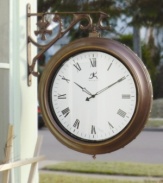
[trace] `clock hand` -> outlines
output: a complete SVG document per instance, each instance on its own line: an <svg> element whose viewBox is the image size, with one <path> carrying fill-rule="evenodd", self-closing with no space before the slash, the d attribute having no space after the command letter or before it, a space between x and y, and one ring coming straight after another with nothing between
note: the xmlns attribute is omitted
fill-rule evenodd
<svg viewBox="0 0 163 183"><path fill-rule="evenodd" d="M95 96L100 94L108 89L118 83L124 80L125 79L127 78L125 76L119 79L115 82L108 86L99 91L93 95L90 96L92 97L88 97L87 96L86 101L88 101L92 98L95 98Z"/></svg>
<svg viewBox="0 0 163 183"><path fill-rule="evenodd" d="M85 88L81 86L75 82L74 82L77 86L81 88L83 92L87 93L87 94L92 96L92 94Z"/></svg>
<svg viewBox="0 0 163 183"><path fill-rule="evenodd" d="M94 95L96 95L100 94L109 88L118 83L124 80L125 79L127 78L125 76L121 78L115 82L101 90Z"/></svg>

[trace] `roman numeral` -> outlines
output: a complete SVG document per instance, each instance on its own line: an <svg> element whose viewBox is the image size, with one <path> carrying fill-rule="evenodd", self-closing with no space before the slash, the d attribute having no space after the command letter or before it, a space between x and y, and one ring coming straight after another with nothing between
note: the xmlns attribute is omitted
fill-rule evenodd
<svg viewBox="0 0 163 183"><path fill-rule="evenodd" d="M70 82L68 81L71 81L63 76L59 75L62 79L63 80L64 80L68 83Z"/></svg>
<svg viewBox="0 0 163 183"><path fill-rule="evenodd" d="M58 95L58 99L66 99L66 94L61 94L63 95Z"/></svg>
<svg viewBox="0 0 163 183"><path fill-rule="evenodd" d="M76 71L81 71L81 67L80 67L79 63L76 63L72 65L78 70Z"/></svg>
<svg viewBox="0 0 163 183"><path fill-rule="evenodd" d="M90 58L90 62L92 67L96 67L97 63L96 65L96 58Z"/></svg>
<svg viewBox="0 0 163 183"><path fill-rule="evenodd" d="M62 111L62 113L64 116L65 118L70 112L70 110L68 106L67 108Z"/></svg>
<svg viewBox="0 0 163 183"><path fill-rule="evenodd" d="M122 99L130 99L131 98L130 94L122 94Z"/></svg>
<svg viewBox="0 0 163 183"><path fill-rule="evenodd" d="M91 127L91 134L96 134L95 126L93 124Z"/></svg>
<svg viewBox="0 0 163 183"><path fill-rule="evenodd" d="M124 110L119 109L117 113L119 115L124 118L126 116L126 112L122 111Z"/></svg>
<svg viewBox="0 0 163 183"><path fill-rule="evenodd" d="M73 125L73 127L78 129L79 127L80 122L77 118L75 122Z"/></svg>

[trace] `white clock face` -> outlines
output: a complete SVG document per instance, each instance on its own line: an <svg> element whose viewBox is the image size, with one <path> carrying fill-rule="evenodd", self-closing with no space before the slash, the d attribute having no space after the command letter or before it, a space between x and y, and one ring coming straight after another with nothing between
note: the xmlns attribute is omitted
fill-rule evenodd
<svg viewBox="0 0 163 183"><path fill-rule="evenodd" d="M85 51L87 52L80 53L66 60L59 69L52 81L50 95L52 112L54 115L55 120L62 129L67 132L75 138L87 141L104 141L111 138L121 132L129 123L135 111L137 98L137 93L135 83L131 74L124 64L116 58L106 53L98 51Z"/></svg>

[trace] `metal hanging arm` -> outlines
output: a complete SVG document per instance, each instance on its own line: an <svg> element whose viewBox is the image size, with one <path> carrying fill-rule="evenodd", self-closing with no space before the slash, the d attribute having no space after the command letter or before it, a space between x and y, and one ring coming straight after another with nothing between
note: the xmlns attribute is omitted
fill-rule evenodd
<svg viewBox="0 0 163 183"><path fill-rule="evenodd" d="M33 76L37 76L40 74L34 70L37 60L53 45L61 38L78 23L80 23L80 29L83 30L88 30L90 33L90 37L94 36L100 30L110 30L111 28L107 26L104 26L103 23L105 20L109 18L110 17L106 14L102 12L95 12L97 11L89 12L65 12L45 13L31 13L31 8L30 4L27 4L27 45L28 75L28 86L31 86L32 82L32 74ZM52 30L48 30L49 25L53 22L58 24L59 29L57 35L48 43L40 44L35 41L32 37L31 32L31 19L33 16L37 17L39 19L37 23L38 30L35 30L34 33L36 36L40 36L40 37L42 41L46 41L46 35L52 35ZM66 15L66 16L70 15L73 17L72 20L67 28L64 28L62 19L61 17ZM39 48L37 55L32 59L31 56L31 45L33 45ZM99 17L98 21L95 25L91 16L93 14L99 15ZM83 20L87 21L87 25L82 25L80 22ZM51 16L53 17L51 21L51 22L47 19L47 16Z"/></svg>

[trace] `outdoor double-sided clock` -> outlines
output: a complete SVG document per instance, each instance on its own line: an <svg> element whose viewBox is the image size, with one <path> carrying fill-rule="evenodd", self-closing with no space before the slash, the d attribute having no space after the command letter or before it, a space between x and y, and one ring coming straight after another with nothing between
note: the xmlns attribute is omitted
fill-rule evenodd
<svg viewBox="0 0 163 183"><path fill-rule="evenodd" d="M47 65L42 75L39 87L39 98L43 116L47 126L57 139L68 147L77 151L93 155L111 152L123 147L135 138L143 128L149 115L151 109L152 93L152 87L149 75L145 67L142 62L135 53L125 46L113 40L102 38L95 37L91 38L84 38L73 42L64 47L53 56Z"/></svg>

